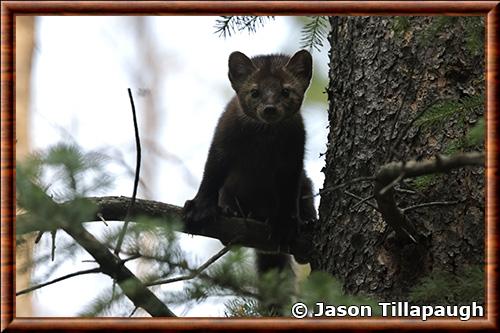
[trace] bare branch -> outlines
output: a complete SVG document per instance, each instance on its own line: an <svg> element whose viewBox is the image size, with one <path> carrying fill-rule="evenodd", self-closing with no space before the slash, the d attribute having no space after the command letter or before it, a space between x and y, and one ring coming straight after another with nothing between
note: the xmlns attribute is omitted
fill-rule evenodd
<svg viewBox="0 0 500 333"><path fill-rule="evenodd" d="M51 231L51 261L54 261L55 257L55 248L56 250L55 240L57 231Z"/></svg>
<svg viewBox="0 0 500 333"><path fill-rule="evenodd" d="M372 199L374 199L374 195L369 195L371 196L366 197L359 201L351 207L351 211L352 210L356 209L356 207L360 206L366 202ZM374 204L372 207L376 207Z"/></svg>
<svg viewBox="0 0 500 333"><path fill-rule="evenodd" d="M443 206L454 205L459 203L461 202L457 200L455 201L449 201L435 202L431 202L419 204L407 207L403 209L402 210L403 213L406 213L408 211L420 208L432 206Z"/></svg>
<svg viewBox="0 0 500 333"><path fill-rule="evenodd" d="M105 219L104 218L101 214L97 214L97 217L103 222L105 226L109 226Z"/></svg>
<svg viewBox="0 0 500 333"><path fill-rule="evenodd" d="M138 308L137 305L129 315L129 317L132 317L135 313L137 310Z"/></svg>
<svg viewBox="0 0 500 333"><path fill-rule="evenodd" d="M473 152L449 156L443 156L439 155L432 159L420 161L413 160L405 163L401 162L392 162L381 166L376 175L376 181L385 181L387 178L391 181L400 175L404 168L405 176L402 178L412 178L424 175L436 173L444 173L451 170L467 166L484 166L484 153Z"/></svg>
<svg viewBox="0 0 500 333"><path fill-rule="evenodd" d="M391 185L397 180L416 177L428 174L439 173L443 173L455 169L467 166L484 166L484 153L473 152L447 156L436 156L436 158L422 161L396 162L389 163L382 166L377 173L374 191L374 195L381 213L384 219L396 232L399 236L406 237L417 243L417 232L413 226L404 215L404 211L397 207L394 197L394 189ZM388 190L384 192L387 187Z"/></svg>
<svg viewBox="0 0 500 333"><path fill-rule="evenodd" d="M397 184L403 179L405 175L405 171L402 171L400 174L400 175L387 185L380 191L380 195L384 195L386 192L392 188Z"/></svg>
<svg viewBox="0 0 500 333"><path fill-rule="evenodd" d="M394 186L394 190L397 192L409 194L415 195L413 194L418 194L418 192L413 190L406 189L395 187Z"/></svg>
<svg viewBox="0 0 500 333"><path fill-rule="evenodd" d="M264 251L290 253L305 262L309 259L313 250L312 243L312 236L306 227L300 233L301 237L291 240L290 249L278 249L278 245L262 235L270 235L269 226L262 222L247 218L219 216L216 221L210 221L198 226L184 227L183 232L219 239L224 245L234 241L234 245L256 248ZM176 221L182 222L182 208L177 206L150 200L136 199L134 210L131 217L132 222L140 216L146 216L152 219L142 219L134 222L149 223L158 226ZM108 221L123 221L131 199L127 197L111 197L86 198L95 203L98 210L96 214L100 214ZM31 223L26 220L16 225L18 235L36 231L46 227L35 223ZM96 216L95 220L101 222L100 218Z"/></svg>
<svg viewBox="0 0 500 333"><path fill-rule="evenodd" d="M128 93L131 105L133 120L135 137L136 147L136 165L133 192L129 207L128 207L126 216L124 220L124 224L121 232L118 239L116 247L114 252L116 256L120 253L121 245L122 245L134 206L136 199L137 190L139 181L140 168L141 162L141 148L140 139L134 102L131 90L132 89L128 88Z"/></svg>
<svg viewBox="0 0 500 333"><path fill-rule="evenodd" d="M378 211L379 211L378 207L374 204L370 202L359 196L353 193L346 190L344 193L358 200L360 201L358 202L362 202L368 205ZM368 200L370 199L369 197Z"/></svg>
<svg viewBox="0 0 500 333"><path fill-rule="evenodd" d="M323 189L318 193L313 196L316 196L325 193L332 192L339 189L352 184L354 183L366 181L371 181L375 180L375 176L367 176L365 177L359 177L342 183L338 185L332 187L328 187ZM311 196L305 196L302 198L307 198Z"/></svg>
<svg viewBox="0 0 500 333"><path fill-rule="evenodd" d="M73 273L68 274L50 281L46 282L27 288L20 291L16 292L16 296L22 295L41 288L50 285L76 276L94 273L100 273L101 269L97 267L92 269L78 271Z"/></svg>
<svg viewBox="0 0 500 333"><path fill-rule="evenodd" d="M157 281L147 284L147 286L152 286L171 283L175 282L188 280L192 279L196 277L208 267L213 263L216 261L230 250L229 246L226 246L222 249L216 254L210 258L203 264L195 270L190 273L190 274L183 276L172 278Z"/></svg>
<svg viewBox="0 0 500 333"><path fill-rule="evenodd" d="M63 229L81 246L90 254L94 257L99 264L102 272L110 277L119 284L125 295L133 302L135 306L142 308L154 317L175 317L175 314L148 289L123 263L118 257L111 252L102 244L79 223L72 223L64 226Z"/></svg>

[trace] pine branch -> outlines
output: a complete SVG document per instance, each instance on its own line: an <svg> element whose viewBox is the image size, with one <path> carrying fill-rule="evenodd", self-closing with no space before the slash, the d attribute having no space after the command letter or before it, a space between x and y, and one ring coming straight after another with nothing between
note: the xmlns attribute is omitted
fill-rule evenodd
<svg viewBox="0 0 500 333"><path fill-rule="evenodd" d="M274 19L274 16L221 16L221 18L216 20L215 29L215 33L225 38L230 36L237 31L247 30L250 33L255 33L258 27L262 27L266 22L267 20Z"/></svg>
<svg viewBox="0 0 500 333"><path fill-rule="evenodd" d="M225 254L230 250L229 246L225 246L224 248L220 250L220 251L210 258L203 264L199 267L191 272L190 274L183 276L173 278L165 279L149 283L147 286L152 286L171 283L176 282L188 280L192 279L196 277L207 268Z"/></svg>
<svg viewBox="0 0 500 333"><path fill-rule="evenodd" d="M306 48L310 50L315 49L319 52L322 46L323 48L323 42L327 33L328 29L328 17L324 16L314 16L309 18L312 20L302 28L301 47Z"/></svg>
<svg viewBox="0 0 500 333"><path fill-rule="evenodd" d="M81 246L90 254L94 257L99 265L102 272L110 277L119 284L124 294L132 301L135 306L142 308L154 317L175 317L175 314L144 285L123 263L119 258L112 253L91 234L79 223L66 224L63 229L67 233Z"/></svg>

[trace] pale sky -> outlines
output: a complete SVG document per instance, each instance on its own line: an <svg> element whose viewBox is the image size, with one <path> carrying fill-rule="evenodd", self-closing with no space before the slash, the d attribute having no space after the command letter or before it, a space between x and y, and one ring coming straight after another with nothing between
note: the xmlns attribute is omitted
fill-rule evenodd
<svg viewBox="0 0 500 333"><path fill-rule="evenodd" d="M107 148L120 153L129 166L135 166L134 137L127 88L132 87L140 126L146 121L141 116L141 106L146 106L148 97L158 102L155 124L161 134L158 138L148 137L148 133L140 133L145 147L148 139L155 141L156 147L178 157L185 165L184 169L177 163L162 159L148 159L148 150L143 157L142 166L153 162L158 170L152 183L147 184L151 199L181 206L195 195L202 173L213 131L219 116L233 93L227 78L227 57L232 52L238 50L250 56L280 52L291 54L300 49L300 28L288 17L278 17L252 34L243 31L225 39L213 33L216 17L183 17L163 16L147 18L151 29L138 38L153 44L154 48L143 48L137 42L135 27L127 17L102 17L49 16L38 18L36 24L36 42L33 65L31 112L31 143L33 148L42 149L60 141L75 140L85 151ZM41 289L32 294L35 301L35 316L74 316L98 294L102 287L111 285L110 278L99 273L70 279ZM323 175L320 171L325 162L318 155L326 150L327 114L325 105L306 105L303 109L307 133L306 169L317 191L323 185ZM182 235L181 245L201 262L216 253L221 246L218 240ZM106 167L116 178L115 187L104 195L132 195L133 178L118 162ZM193 308L171 307L175 313L192 316L223 316L223 302L209 301ZM91 257L83 251L76 261L66 263L52 274L52 278L94 266L80 262ZM154 75L140 67L145 62L139 57L155 52L161 61ZM320 54L314 50L313 57L317 71L327 72L327 55L325 46ZM45 236L35 249L49 246L49 237ZM68 240L62 232L58 232L58 242ZM101 226L93 226L90 230L98 234ZM168 288L183 288L180 284L170 284ZM190 181L186 176L186 167L193 176ZM138 196L144 198L146 191Z"/></svg>

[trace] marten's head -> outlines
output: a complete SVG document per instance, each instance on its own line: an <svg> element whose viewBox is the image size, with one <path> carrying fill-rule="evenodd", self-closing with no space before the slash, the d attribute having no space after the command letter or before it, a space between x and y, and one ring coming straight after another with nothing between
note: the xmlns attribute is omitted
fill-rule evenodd
<svg viewBox="0 0 500 333"><path fill-rule="evenodd" d="M312 58L309 52L305 50L300 50L291 57L283 55L274 55L258 56L251 59L241 52L233 52L229 58L229 80L238 97L241 107L246 115L256 120L269 124L276 123L299 112L306 89L309 85L312 74Z"/></svg>

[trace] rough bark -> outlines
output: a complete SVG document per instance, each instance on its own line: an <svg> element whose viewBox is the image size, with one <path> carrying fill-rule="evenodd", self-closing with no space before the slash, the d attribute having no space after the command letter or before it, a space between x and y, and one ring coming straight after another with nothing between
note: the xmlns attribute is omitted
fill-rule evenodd
<svg viewBox="0 0 500 333"><path fill-rule="evenodd" d="M424 110L439 101L459 100L468 96L477 96L484 92L484 52L476 54L469 50L465 39L468 33L457 17L446 29L435 29L437 18L420 17L408 18L407 31L395 32L395 17L331 17L330 84L328 88L330 129L326 158L324 188L330 188L354 178L374 175L380 167L388 162L430 158L444 152L447 145L464 134L485 111L481 108L467 114L465 129L456 115L437 129L425 129L411 121ZM313 240L317 255L312 262L312 269L327 271L342 279L347 291L371 294L381 299L405 299L408 291L420 278L437 269L449 272L457 272L468 265L484 262L484 167L474 167L456 170L436 177L433 186L418 188L410 181L403 180L401 186L415 190L415 194L395 192L394 196L399 208L435 201L459 201L459 205L435 206L409 210L405 215L418 232L419 238L417 243L395 236L378 211L364 203L353 208L359 200L345 194L345 190L362 198L373 196L375 181L357 182L346 187L322 193L319 213L321 222L314 227Z"/></svg>

